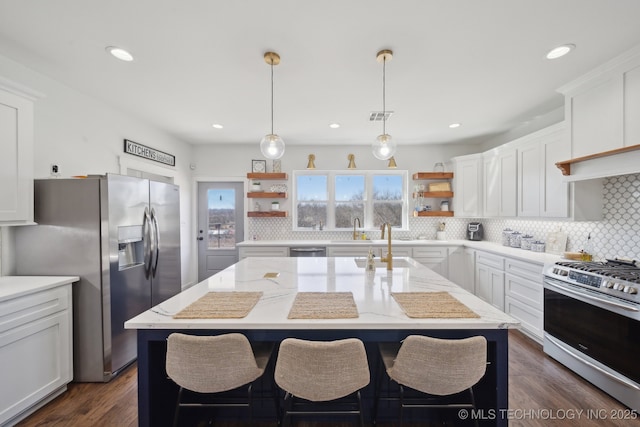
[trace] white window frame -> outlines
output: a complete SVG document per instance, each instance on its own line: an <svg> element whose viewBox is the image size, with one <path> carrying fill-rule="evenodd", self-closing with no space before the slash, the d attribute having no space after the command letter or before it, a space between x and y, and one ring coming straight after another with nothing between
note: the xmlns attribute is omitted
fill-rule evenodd
<svg viewBox="0 0 640 427"><path fill-rule="evenodd" d="M324 225L324 230L331 231L340 231L351 230L351 227L347 228L335 228L335 208L336 204L335 189L335 177L338 175L359 175L365 177L365 192L363 201L365 212L365 218L361 218L362 224L362 228L366 230L373 230L377 229L373 224L373 176L386 175L402 175L402 226L393 229L404 231L409 231L409 210L408 201L409 197L408 186L408 170L317 170L293 170L291 201L292 205L292 227L293 231L310 231L311 227L298 227L297 196L297 182L298 176L313 175L321 175L327 177L327 224Z"/></svg>

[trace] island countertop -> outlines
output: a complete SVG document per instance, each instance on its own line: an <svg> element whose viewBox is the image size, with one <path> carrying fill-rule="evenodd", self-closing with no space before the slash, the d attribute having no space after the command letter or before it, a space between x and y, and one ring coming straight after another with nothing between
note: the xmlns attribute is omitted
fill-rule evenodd
<svg viewBox="0 0 640 427"><path fill-rule="evenodd" d="M368 273L361 267L357 266L354 258L344 257L266 258L247 258L124 323L127 329L327 329L486 329L502 329L518 327L518 321L410 258L394 258L395 265L391 272L382 267ZM248 315L240 319L173 319L173 315L207 293L216 291L262 291L263 295ZM359 318L339 319L287 319L288 314L297 292L352 292L359 314ZM446 291L480 316L479 318L409 318L391 296L391 292L429 292ZM277 278L264 278L265 273L279 273Z"/></svg>

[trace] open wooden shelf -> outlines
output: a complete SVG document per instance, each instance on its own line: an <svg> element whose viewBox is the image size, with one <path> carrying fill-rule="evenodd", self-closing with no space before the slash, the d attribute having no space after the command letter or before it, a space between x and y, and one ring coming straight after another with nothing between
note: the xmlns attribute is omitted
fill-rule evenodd
<svg viewBox="0 0 640 427"><path fill-rule="evenodd" d="M248 198L287 198L287 193L285 192L248 192L247 195Z"/></svg>
<svg viewBox="0 0 640 427"><path fill-rule="evenodd" d="M414 211L414 214L413 212L414 217L453 217L455 212L451 211L419 211L421 212Z"/></svg>
<svg viewBox="0 0 640 427"><path fill-rule="evenodd" d="M422 192L417 192L413 193L413 197L414 199L418 197L429 198L452 198L455 194L451 191L443 191L429 192L426 191Z"/></svg>
<svg viewBox="0 0 640 427"><path fill-rule="evenodd" d="M568 160L559 162L556 163L556 166L561 170L563 175L567 176L571 175L571 164L593 159L614 155L637 150L640 150L640 144L616 149L599 153L585 156Z"/></svg>
<svg viewBox="0 0 640 427"><path fill-rule="evenodd" d="M266 218L271 217L287 217L289 212L285 211L249 211L248 213L248 217Z"/></svg>
<svg viewBox="0 0 640 427"><path fill-rule="evenodd" d="M288 179L288 177L287 173L247 173L247 178L252 179L275 180L284 180Z"/></svg>
<svg viewBox="0 0 640 427"><path fill-rule="evenodd" d="M454 174L451 172L417 172L412 175L413 180L439 179L452 179Z"/></svg>

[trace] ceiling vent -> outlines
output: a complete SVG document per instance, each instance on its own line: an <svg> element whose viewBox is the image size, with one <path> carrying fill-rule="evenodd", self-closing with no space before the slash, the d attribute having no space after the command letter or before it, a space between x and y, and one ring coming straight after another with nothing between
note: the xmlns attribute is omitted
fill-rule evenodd
<svg viewBox="0 0 640 427"><path fill-rule="evenodd" d="M384 111L386 112L378 111L374 111L370 113L369 121L378 121L389 120L389 119L394 112L395 111Z"/></svg>

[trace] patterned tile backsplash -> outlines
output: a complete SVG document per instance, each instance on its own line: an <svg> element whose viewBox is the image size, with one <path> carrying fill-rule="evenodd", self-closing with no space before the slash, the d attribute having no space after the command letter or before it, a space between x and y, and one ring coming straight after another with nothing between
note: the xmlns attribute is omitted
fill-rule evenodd
<svg viewBox="0 0 640 427"><path fill-rule="evenodd" d="M468 223L474 221L482 222L486 240L501 243L503 229L508 228L532 235L538 240L545 240L548 233L561 230L568 234L567 251L578 251L584 248L588 235L591 234L591 248L597 258L625 257L640 260L640 174L631 174L603 179L604 205L603 220L587 222L509 219L432 218L428 217L409 218L410 231L394 231L393 238L420 238L435 239L437 227L440 222L445 222L447 239L465 239L465 231ZM254 235L261 240L335 240L351 238L351 231L292 231L292 218L249 218L246 239L251 239ZM379 239L378 232L370 238Z"/></svg>

